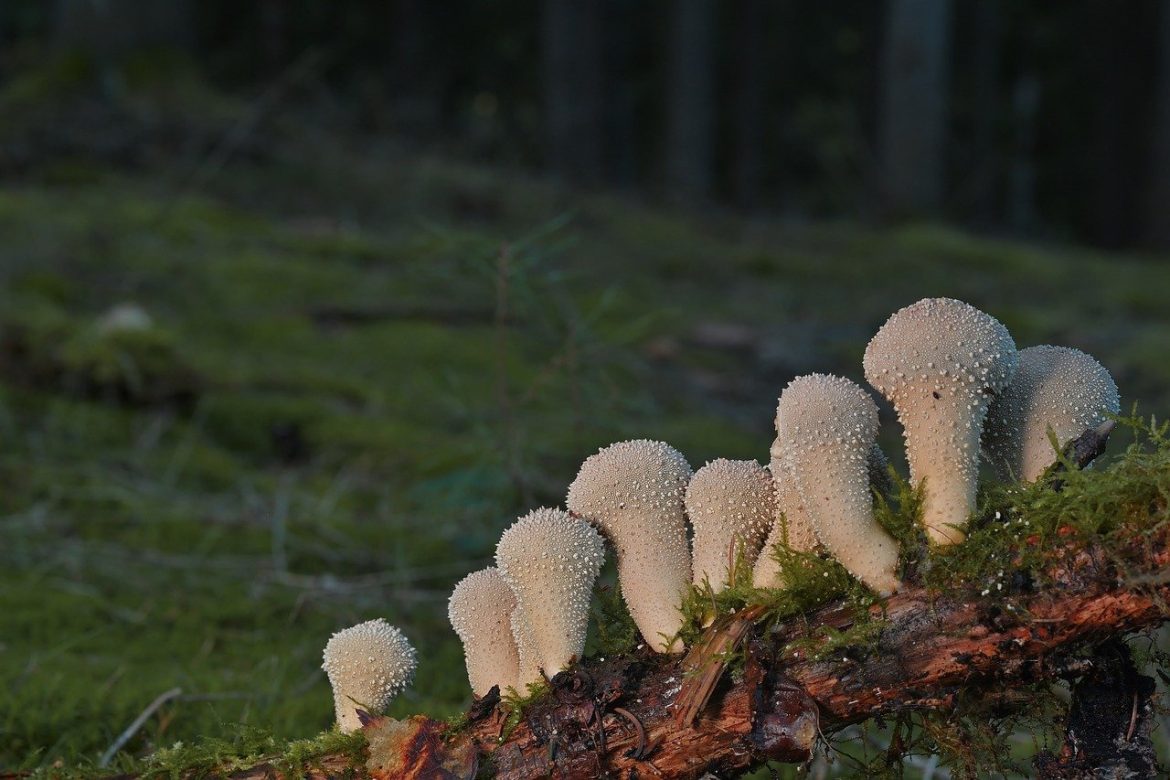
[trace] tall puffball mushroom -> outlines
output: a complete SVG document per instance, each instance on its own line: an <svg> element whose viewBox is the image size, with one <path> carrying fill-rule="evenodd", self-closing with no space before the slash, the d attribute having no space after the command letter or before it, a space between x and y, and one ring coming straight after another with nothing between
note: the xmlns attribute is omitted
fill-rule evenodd
<svg viewBox="0 0 1170 780"><path fill-rule="evenodd" d="M878 593L888 595L899 588L897 575L898 545L874 519L868 462L878 429L878 412L875 403L861 387L842 377L813 373L793 380L784 390L779 400L778 420L780 441L790 442L786 460L819 540L849 572Z"/></svg>
<svg viewBox="0 0 1170 780"><path fill-rule="evenodd" d="M929 539L940 544L958 543L965 537L962 529L974 507L977 484L980 440L989 403L1007 387L1017 367L1017 353L1013 339L1005 327L993 317L961 301L945 298L923 299L894 313L868 344L863 360L866 379L892 402L903 426L912 483L926 482L923 517Z"/></svg>
<svg viewBox="0 0 1170 780"><path fill-rule="evenodd" d="M1062 446L1089 428L1104 422L1107 413L1118 414L1121 403L1116 385L1106 368L1088 354L1069 347L1042 345L1020 350L1018 368L1008 387L990 406L983 441L984 450L1001 479L1015 478L1028 482L1035 481L1058 457L1048 437L1048 428L1052 429L1058 443Z"/></svg>
<svg viewBox="0 0 1170 780"><path fill-rule="evenodd" d="M411 682L417 663L417 654L403 633L379 617L334 633L324 649L322 666L332 686L337 721L341 731L347 733L360 729L362 724L357 712L359 708L373 715L383 714L392 699Z"/></svg>
<svg viewBox="0 0 1170 780"><path fill-rule="evenodd" d="M783 543L793 550L804 552L813 550L817 544L816 535L791 471L786 461L786 454L781 439L777 438L773 442L770 452L770 470L776 493L776 503L772 527L765 541L762 553L757 560L753 572L753 584L758 588L780 587L784 584L780 564L773 555L774 546Z"/></svg>
<svg viewBox="0 0 1170 780"><path fill-rule="evenodd" d="M598 525L615 547L621 592L632 617L648 645L657 652L682 652L682 643L674 638L683 623L681 606L691 584L691 563L686 534L684 491L693 471L679 451L659 441L635 440L612 444L586 459L570 487L566 503L570 510Z"/></svg>
<svg viewBox="0 0 1170 780"><path fill-rule="evenodd" d="M738 460L716 459L696 471L686 488L684 500L686 513L694 529L692 563L692 580L697 586L707 581L714 592L722 591L729 582L732 565L742 553L744 565L750 566L756 562L764 536L772 524L776 503L775 488L769 471L754 460Z"/></svg>
<svg viewBox="0 0 1170 780"><path fill-rule="evenodd" d="M517 603L515 596L498 569L491 567L469 574L457 584L448 601L448 618L463 645L469 682L475 696L482 696L498 685L501 690L516 686L519 673L519 651L512 633L511 617Z"/></svg>
<svg viewBox="0 0 1170 780"><path fill-rule="evenodd" d="M597 531L586 522L558 509L542 508L534 510L518 520L503 533L497 545L496 560L503 577L516 596L520 621L518 641L527 638L522 632L528 630L535 653L534 664L550 678L583 655L592 589L604 559L604 543Z"/></svg>

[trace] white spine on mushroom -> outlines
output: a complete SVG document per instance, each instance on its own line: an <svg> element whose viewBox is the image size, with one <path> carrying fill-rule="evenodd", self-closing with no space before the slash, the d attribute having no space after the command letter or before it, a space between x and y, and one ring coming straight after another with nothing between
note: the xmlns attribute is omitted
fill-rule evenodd
<svg viewBox="0 0 1170 780"><path fill-rule="evenodd" d="M742 563L747 566L755 564L764 537L772 523L776 504L775 488L770 473L756 461L717 459L700 468L690 480L685 493L685 509L694 530L692 564L692 580L697 586L707 581L715 593L723 590L728 583L732 565L742 553Z"/></svg>
<svg viewBox="0 0 1170 780"><path fill-rule="evenodd" d="M511 616L516 607L515 596L498 569L493 567L471 573L457 584L448 602L448 618L463 645L469 682L474 693L482 697L494 686L499 686L501 690L517 685L519 670L518 648L511 629Z"/></svg>
<svg viewBox="0 0 1170 780"><path fill-rule="evenodd" d="M989 402L1006 388L1016 370L1017 354L1014 342L1004 326L989 315L961 301L944 298L923 299L894 313L868 344L864 358L865 378L892 402L903 426L912 483L926 482L923 518L930 540L942 544L958 543L965 537L962 529L974 507L977 484L980 440Z"/></svg>
<svg viewBox="0 0 1170 780"><path fill-rule="evenodd" d="M776 545L785 544L792 550L804 552L813 550L817 544L816 534L786 460L786 455L781 441L778 437L771 446L769 470L775 487L777 500L771 529L755 566L753 574L753 583L756 587L767 588L781 587L783 583L781 566L773 554Z"/></svg>
<svg viewBox="0 0 1170 780"><path fill-rule="evenodd" d="M325 671L333 689L336 718L342 732L357 731L362 725L356 710L362 709L372 715L381 715L392 699L411 682L417 663L417 653L400 630L380 618L361 623L333 634L324 650L322 667Z"/></svg>
<svg viewBox="0 0 1170 780"><path fill-rule="evenodd" d="M660 441L636 440L612 444L585 460L567 495L567 508L596 524L610 540L616 551L619 579L624 600L646 643L657 652L682 652L682 643L674 638L682 625L681 605L690 588L691 570L683 495L693 471L678 451Z"/></svg>
<svg viewBox="0 0 1170 780"><path fill-rule="evenodd" d="M889 594L900 587L896 574L898 555L897 544L874 519L868 463L878 428L878 411L873 401L861 387L844 378L816 373L793 380L780 396L778 419L780 440L790 442L786 460L819 540L849 572L880 594Z"/></svg>
<svg viewBox="0 0 1170 780"><path fill-rule="evenodd" d="M598 532L587 523L559 509L541 508L533 511L518 520L505 531L498 543L496 553L497 566L516 596L523 626L530 632L538 667L550 678L583 655L592 589L604 559L604 543Z"/></svg>
<svg viewBox="0 0 1170 780"><path fill-rule="evenodd" d="M1005 391L991 404L983 437L984 450L1001 478L1034 481L1056 460L1056 453L1048 437L1050 427L1061 447L1089 428L1104 422L1107 413L1117 414L1120 408L1118 390L1108 371L1090 355L1069 347L1042 345L1020 350L1018 369Z"/></svg>

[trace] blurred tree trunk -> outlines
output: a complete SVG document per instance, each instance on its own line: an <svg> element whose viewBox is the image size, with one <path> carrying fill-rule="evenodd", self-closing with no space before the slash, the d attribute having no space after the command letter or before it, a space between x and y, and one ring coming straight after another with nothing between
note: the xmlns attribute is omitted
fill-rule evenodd
<svg viewBox="0 0 1170 780"><path fill-rule="evenodd" d="M1024 234L1029 233L1036 227L1036 125L1041 93L1040 79L1029 69L1020 75L1012 90L1012 118L1013 134L1009 176L1009 189L1007 215L1008 223L1014 231Z"/></svg>
<svg viewBox="0 0 1170 780"><path fill-rule="evenodd" d="M989 226L998 219L997 192L1002 168L997 146L997 133L1001 114L999 89L1001 60L1001 8L996 0L966 0L973 5L973 40L971 68L972 72L973 108L972 168L969 172L972 216L976 224Z"/></svg>
<svg viewBox="0 0 1170 780"><path fill-rule="evenodd" d="M742 209L755 209L759 201L764 160L766 97L765 48L769 42L766 37L769 4L764 0L741 0L736 6L734 107L735 139L732 181L735 201Z"/></svg>
<svg viewBox="0 0 1170 780"><path fill-rule="evenodd" d="M288 6L285 0L260 0L259 7L260 27L259 31L261 51L265 68L270 77L278 74L287 61Z"/></svg>
<svg viewBox="0 0 1170 780"><path fill-rule="evenodd" d="M1154 106L1155 116L1152 143L1151 179L1147 207L1147 240L1153 245L1162 249L1170 249L1170 0L1161 0L1159 10L1158 72L1155 84Z"/></svg>
<svg viewBox="0 0 1170 780"><path fill-rule="evenodd" d="M888 0L882 58L882 98L878 137L880 184L883 211L893 215L937 212L942 205L944 191L951 46L951 0Z"/></svg>
<svg viewBox="0 0 1170 780"><path fill-rule="evenodd" d="M157 47L188 48L194 44L194 4L189 0L55 0L54 34L57 44L63 47L86 50L101 58L114 57L134 49Z"/></svg>
<svg viewBox="0 0 1170 780"><path fill-rule="evenodd" d="M637 23L638 15L645 10L640 0L610 0L605 4L607 10L605 30L605 75L604 94L606 98L604 113L605 133L604 152L607 180L620 187L634 187L638 182L640 172L639 99L639 82L635 75L638 71L638 53L644 46Z"/></svg>
<svg viewBox="0 0 1170 780"><path fill-rule="evenodd" d="M543 84L545 121L547 136L547 162L554 173L568 180L588 184L599 182L602 173L603 91L604 65L601 42L601 4L571 0L544 0L542 12Z"/></svg>
<svg viewBox="0 0 1170 780"><path fill-rule="evenodd" d="M1089 201L1089 238L1098 245L1115 248L1132 245L1141 233L1143 200L1139 183L1145 180L1145 168L1149 163L1145 153L1150 132L1146 124L1153 119L1148 104L1152 70L1152 40L1148 40L1151 4L1135 2L1126 5L1126 13L1119 13L1115 4L1109 0L1094 0L1088 7L1086 22L1087 45L1095 81L1089 85L1089 95L1094 108L1093 137L1090 148L1094 186Z"/></svg>
<svg viewBox="0 0 1170 780"><path fill-rule="evenodd" d="M686 201L702 200L710 194L713 182L715 110L715 51L717 6L714 0L676 0L672 19L667 90L666 180L671 196Z"/></svg>

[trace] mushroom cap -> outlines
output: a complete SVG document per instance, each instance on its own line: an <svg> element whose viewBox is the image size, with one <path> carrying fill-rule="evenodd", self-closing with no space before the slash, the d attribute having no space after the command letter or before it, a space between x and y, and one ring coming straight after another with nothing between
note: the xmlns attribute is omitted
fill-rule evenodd
<svg viewBox="0 0 1170 780"><path fill-rule="evenodd" d="M684 500L686 512L694 529L692 564L694 585L707 581L716 593L728 584L732 564L742 550L744 564L752 566L758 557L762 541L773 523L776 511L776 492L770 472L754 460L736 460L718 459L707 463L695 473L687 487Z"/></svg>
<svg viewBox="0 0 1170 780"><path fill-rule="evenodd" d="M567 508L598 526L615 547L621 593L647 644L658 652L681 652L682 644L674 638L683 624L681 606L691 584L691 560L686 534L684 491L693 472L681 453L665 443L647 440L632 440L609 445L585 460L567 494Z"/></svg>
<svg viewBox="0 0 1170 780"><path fill-rule="evenodd" d="M776 504L771 528L753 570L753 585L760 588L774 588L784 586L781 566L772 553L776 545L785 543L789 549L805 552L813 550L817 545L816 534L790 469L786 461L787 454L778 436L771 445L769 470L776 490Z"/></svg>
<svg viewBox="0 0 1170 780"><path fill-rule="evenodd" d="M839 376L813 374L795 378L780 396L778 417L780 441L790 442L786 460L819 540L849 572L878 593L889 594L900 587L897 577L898 543L875 521L868 465L878 427L878 411L872 399L860 386Z"/></svg>
<svg viewBox="0 0 1170 780"><path fill-rule="evenodd" d="M519 671L519 653L511 628L511 616L516 607L516 598L498 568L491 567L469 574L457 584L448 601L448 618L463 644L469 682L475 695L484 696L496 684L502 690L516 685Z"/></svg>
<svg viewBox="0 0 1170 780"><path fill-rule="evenodd" d="M892 402L904 429L912 483L927 481L923 517L929 537L937 543L953 543L963 540L962 528L973 509L977 482L980 438L989 402L1008 385L1016 369L1017 355L1013 339L1001 322L970 305L950 298L923 299L894 313L868 344L864 358L865 378Z"/></svg>
<svg viewBox="0 0 1170 780"><path fill-rule="evenodd" d="M583 655L592 589L604 559L604 542L592 525L559 509L539 508L519 519L503 533L497 545L496 560L503 577L512 590L532 638L538 665L550 678Z"/></svg>
<svg viewBox="0 0 1170 780"><path fill-rule="evenodd" d="M334 633L325 646L322 665L332 686L337 721L342 732L353 732L363 727L356 711L359 707L373 715L382 714L392 699L410 683L417 665L417 654L404 634L381 618L376 618Z"/></svg>
<svg viewBox="0 0 1170 780"><path fill-rule="evenodd" d="M1048 436L1049 426L1061 446L1120 410L1120 400L1117 387L1107 369L1091 356L1077 349L1061 346L1041 345L1020 350L1017 370L1010 384L990 406L983 436L983 449L1002 480L1015 478L1030 482L1035 481L1057 458Z"/></svg>

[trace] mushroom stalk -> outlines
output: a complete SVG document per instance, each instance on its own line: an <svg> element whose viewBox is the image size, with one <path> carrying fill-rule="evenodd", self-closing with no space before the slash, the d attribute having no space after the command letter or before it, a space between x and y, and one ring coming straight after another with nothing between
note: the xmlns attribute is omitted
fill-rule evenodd
<svg viewBox="0 0 1170 780"><path fill-rule="evenodd" d="M883 530L874 517L868 463L878 429L878 409L865 391L849 380L831 375L814 374L794 379L781 394L777 415L779 439L792 443L786 461L819 540L848 571L878 593L886 596L900 587L897 575L898 543Z"/></svg>
<svg viewBox="0 0 1170 780"><path fill-rule="evenodd" d="M776 493L776 504L772 527L764 543L763 550L755 565L753 573L753 585L760 588L778 588L784 585L782 566L774 555L775 545L784 545L793 551L806 552L813 550L817 545L816 534L811 520L805 510L804 504L786 459L787 455L778 437L772 444L770 455L770 470Z"/></svg>
<svg viewBox="0 0 1170 780"><path fill-rule="evenodd" d="M903 426L912 483L925 485L923 519L929 539L938 544L954 544L965 538L963 529L974 507L977 484L980 440L989 403L1006 388L1017 366L1016 346L1006 328L993 317L961 301L944 298L923 299L894 313L868 344L864 358L865 376L892 403Z"/></svg>
<svg viewBox="0 0 1170 780"><path fill-rule="evenodd" d="M676 638L683 621L681 606L691 584L691 560L686 535L684 491L693 471L679 452L663 442L636 440L612 444L586 459L568 492L567 508L598 526L615 547L621 592L632 617L648 645L657 652L681 652L684 645Z"/></svg>
<svg viewBox="0 0 1170 780"><path fill-rule="evenodd" d="M588 523L558 509L540 508L521 518L505 531L498 543L496 553L497 566L516 597L519 613L512 619L519 624L518 645L530 637L535 656L531 661L549 678L566 668L583 655L592 589L604 559L604 541ZM526 670L521 669L521 683L528 683Z"/></svg>
<svg viewBox="0 0 1170 780"><path fill-rule="evenodd" d="M1041 345L1019 351L1019 365L1012 381L990 408L983 438L983 449L1002 480L1016 479L1033 483L1057 459L1057 453L1047 435L1050 428L1060 448L1087 429L1103 423L1109 414L1117 414L1121 408L1118 390L1107 369L1090 355L1069 347Z"/></svg>
<svg viewBox="0 0 1170 780"><path fill-rule="evenodd" d="M468 575L457 584L448 602L448 618L463 644L467 672L472 691L477 696L484 696L495 685L503 689L517 685L520 661L517 645L511 630L511 616L516 607L515 596L497 568L487 568Z"/></svg>
<svg viewBox="0 0 1170 780"><path fill-rule="evenodd" d="M758 557L763 539L772 523L776 504L775 488L769 471L753 460L736 461L717 459L700 468L691 479L685 493L685 509L694 529L692 564L694 585L708 583L714 592L722 591L729 583L733 565L740 561L744 566L751 567Z"/></svg>
<svg viewBox="0 0 1170 780"><path fill-rule="evenodd" d="M417 654L403 633L381 618L361 623L333 634L324 650L322 666L332 686L337 722L342 732L356 731L362 727L358 708L372 715L382 715L392 699L411 682L417 663Z"/></svg>

